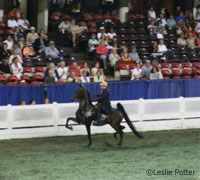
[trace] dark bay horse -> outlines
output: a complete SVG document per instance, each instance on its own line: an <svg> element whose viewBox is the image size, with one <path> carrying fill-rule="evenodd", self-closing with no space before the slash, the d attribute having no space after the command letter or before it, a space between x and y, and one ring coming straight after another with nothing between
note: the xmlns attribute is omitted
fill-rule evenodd
<svg viewBox="0 0 200 180"><path fill-rule="evenodd" d="M92 123L96 118L97 108L91 103L90 96L89 92L85 89L83 87L79 87L74 95L71 100L74 101L78 99L79 100L80 100L78 109L76 112L76 117L70 117L67 119L65 127L71 130L73 130L72 126L68 126L70 125L68 124L70 120L76 122L80 124L84 124L86 126L88 137L89 142L88 147L92 145L91 134L91 132L90 127ZM117 139L117 134L121 135L119 140L118 145L122 145L123 134L123 130L125 127L120 124L124 118L132 131L138 138L144 138L140 134L134 127L123 107L119 102L117 105L117 109L113 109L112 113L108 116L106 117L102 120L100 125L104 125L108 124L116 131L114 134L114 138Z"/></svg>

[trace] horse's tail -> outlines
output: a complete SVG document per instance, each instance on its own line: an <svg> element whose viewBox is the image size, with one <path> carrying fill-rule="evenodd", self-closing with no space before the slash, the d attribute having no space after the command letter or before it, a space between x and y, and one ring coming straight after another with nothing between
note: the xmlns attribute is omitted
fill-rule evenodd
<svg viewBox="0 0 200 180"><path fill-rule="evenodd" d="M121 103L117 103L117 107L123 115L123 116L127 123L130 128L135 135L139 138L143 138L143 136L136 130L128 116L124 108Z"/></svg>

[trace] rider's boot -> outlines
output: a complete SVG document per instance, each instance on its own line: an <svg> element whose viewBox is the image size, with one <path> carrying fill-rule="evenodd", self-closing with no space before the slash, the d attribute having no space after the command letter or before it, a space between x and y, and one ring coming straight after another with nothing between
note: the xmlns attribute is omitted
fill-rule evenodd
<svg viewBox="0 0 200 180"><path fill-rule="evenodd" d="M97 112L97 115L96 120L93 124L93 125L100 126L101 124L101 120L102 116L100 112Z"/></svg>

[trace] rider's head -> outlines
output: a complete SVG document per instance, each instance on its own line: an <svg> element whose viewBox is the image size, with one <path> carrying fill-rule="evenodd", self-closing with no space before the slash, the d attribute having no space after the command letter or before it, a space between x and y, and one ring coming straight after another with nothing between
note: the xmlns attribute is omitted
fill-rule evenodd
<svg viewBox="0 0 200 180"><path fill-rule="evenodd" d="M108 85L108 83L107 82L103 80L101 84L100 83L101 89L107 89Z"/></svg>

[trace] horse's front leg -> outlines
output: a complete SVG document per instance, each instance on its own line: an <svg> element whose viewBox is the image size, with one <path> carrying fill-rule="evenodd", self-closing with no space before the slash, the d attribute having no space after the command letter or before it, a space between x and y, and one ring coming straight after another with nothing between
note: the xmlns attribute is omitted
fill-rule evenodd
<svg viewBox="0 0 200 180"><path fill-rule="evenodd" d="M92 145L91 134L91 122L89 122L85 123L85 124L88 136L89 144L85 147L90 147Z"/></svg>
<svg viewBox="0 0 200 180"><path fill-rule="evenodd" d="M70 117L68 118L67 119L65 127L71 130L73 130L73 127L72 126L68 126L70 125L68 124L70 120L75 122L79 122L78 121L76 118Z"/></svg>

